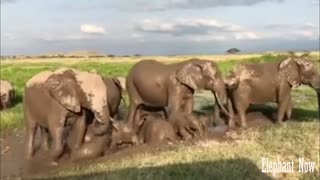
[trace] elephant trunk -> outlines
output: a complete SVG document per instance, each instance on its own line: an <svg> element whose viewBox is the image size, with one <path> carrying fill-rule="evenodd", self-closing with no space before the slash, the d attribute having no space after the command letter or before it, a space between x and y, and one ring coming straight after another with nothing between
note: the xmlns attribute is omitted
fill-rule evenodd
<svg viewBox="0 0 320 180"><path fill-rule="evenodd" d="M93 125L92 129L94 134L98 136L105 134L106 134L110 126L110 121L105 123L103 123L99 122L96 118L93 123Z"/></svg>
<svg viewBox="0 0 320 180"><path fill-rule="evenodd" d="M225 96L225 103L223 103L224 101L221 101L219 96L214 92L213 93L215 97L216 102L218 105L220 109L227 117L228 115L228 118L233 118L233 115L228 112L225 107L224 104L227 104L227 97Z"/></svg>

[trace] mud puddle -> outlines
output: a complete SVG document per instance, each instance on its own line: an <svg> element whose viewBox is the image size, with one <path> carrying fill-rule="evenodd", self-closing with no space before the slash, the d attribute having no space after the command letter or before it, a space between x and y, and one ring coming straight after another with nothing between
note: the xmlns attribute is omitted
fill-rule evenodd
<svg viewBox="0 0 320 180"><path fill-rule="evenodd" d="M208 136L204 139L198 139L188 142L179 143L175 145L165 145L154 147L146 145L140 145L123 149L114 153L106 152L105 156L96 159L77 162L71 162L68 153L64 153L64 154L59 161L59 166L51 166L49 163L49 153L39 148L39 133L36 137L36 150L34 158L28 162L25 158L25 149L26 137L24 131L10 133L1 137L1 144L0 148L1 154L1 180L10 179L23 179L26 177L31 177L38 174L44 175L49 173L54 170L58 170L76 166L77 165L83 165L100 162L110 162L125 158L129 158L143 153L150 153L154 154L163 151L170 150L176 148L182 144L191 146L201 141L213 140L219 142L232 141L232 138L226 136L226 131L229 129L225 126L220 126L218 127L210 127L208 130ZM266 126L274 124L266 117L257 112L248 114L248 127ZM240 131L239 129L234 132Z"/></svg>

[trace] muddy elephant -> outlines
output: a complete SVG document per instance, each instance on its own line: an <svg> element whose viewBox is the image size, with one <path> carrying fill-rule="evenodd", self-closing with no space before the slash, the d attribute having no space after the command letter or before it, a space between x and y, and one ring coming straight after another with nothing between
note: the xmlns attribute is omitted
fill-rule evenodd
<svg viewBox="0 0 320 180"><path fill-rule="evenodd" d="M95 135L93 131L92 130L92 126L90 125L85 136L84 143L77 149L72 152L71 155L72 160L75 161L87 159L91 159L103 156L106 150L113 151L115 151L119 146L128 145L135 145L139 144L138 138L137 135L133 129L127 123L123 121L119 121L111 120L111 137L107 134L99 135Z"/></svg>
<svg viewBox="0 0 320 180"><path fill-rule="evenodd" d="M196 89L204 89L212 91L218 104L223 104L226 100L225 86L222 74L214 61L195 59L191 59L186 61L172 64L164 64L154 60L143 60L135 64L128 74L126 81L126 87L128 92L130 104L128 115L128 121L136 126L136 119L140 119L138 111L141 106L160 107L166 107L168 110L168 116L175 112L181 111L191 113L193 109L194 99L193 95ZM221 107L223 112L228 113L222 105Z"/></svg>
<svg viewBox="0 0 320 180"><path fill-rule="evenodd" d="M151 113L145 112L140 116L140 120L138 134L140 144L141 143L145 143L151 145L156 145L176 142L178 139L177 135L173 127L161 114Z"/></svg>
<svg viewBox="0 0 320 180"><path fill-rule="evenodd" d="M10 82L6 80L0 80L0 110L4 110L10 107L11 106L13 101L15 97L15 90Z"/></svg>
<svg viewBox="0 0 320 180"><path fill-rule="evenodd" d="M37 128L40 127L41 133L45 137L51 136L53 141L51 149L51 155L54 165L62 152L64 147L62 134L65 126L71 125L73 129L77 131L76 135L74 148L77 149L82 144L86 128L86 119L84 114L84 110L89 110L94 114L93 131L97 136L103 134L108 131L110 124L110 116L114 115L120 102L121 90L114 90L118 87L116 80L113 87L111 80L103 79L100 75L69 68L62 68L55 71L44 71L34 76L26 83L24 100L24 118L26 122L27 136L28 136L27 145L27 158L30 159L34 153L34 141ZM112 96L112 91L117 91ZM116 99L117 102L110 103ZM47 137L43 139L47 142ZM108 84L110 87L110 93L109 90ZM48 144L45 142L42 144Z"/></svg>
<svg viewBox="0 0 320 180"><path fill-rule="evenodd" d="M269 102L274 102L278 104L278 112L276 122L282 123L286 115L286 119L290 119L292 111L291 98L291 89L300 86L301 84L308 85L315 89L319 97L320 86L319 69L319 63L312 61L308 55L302 55L300 56L291 56L279 62L274 63L252 64L241 64L235 67L233 71L225 79L232 105L240 117L242 127L246 127L246 111L250 104L261 104ZM229 126L234 127L234 120L230 119Z"/></svg>
<svg viewBox="0 0 320 180"><path fill-rule="evenodd" d="M201 117L201 119L196 115L192 113L193 114L189 114L185 112L176 112L171 115L168 120L172 125L176 133L184 140L189 140L195 137L201 137L205 135L207 120L205 117Z"/></svg>

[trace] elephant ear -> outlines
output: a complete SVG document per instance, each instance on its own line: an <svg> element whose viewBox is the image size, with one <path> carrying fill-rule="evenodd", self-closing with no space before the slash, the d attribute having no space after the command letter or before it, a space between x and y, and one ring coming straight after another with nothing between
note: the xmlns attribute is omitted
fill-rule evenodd
<svg viewBox="0 0 320 180"><path fill-rule="evenodd" d="M281 77L287 80L289 84L293 87L298 87L300 84L300 77L299 68L297 62L292 58L287 58L281 62L279 66L279 70Z"/></svg>
<svg viewBox="0 0 320 180"><path fill-rule="evenodd" d="M200 80L202 75L201 74L201 69L202 67L198 65L200 64L194 63L190 63L186 64L179 69L177 70L176 75L176 79L183 84L191 88L191 89L196 90L198 87L197 81L199 81Z"/></svg>
<svg viewBox="0 0 320 180"><path fill-rule="evenodd" d="M66 76L65 74L53 74L48 78L44 84L45 89L49 92L50 95L62 105L69 110L77 113L81 111L81 108L76 89L77 85L74 78Z"/></svg>
<svg viewBox="0 0 320 180"><path fill-rule="evenodd" d="M314 66L315 66L313 62L309 59L311 57L307 54L303 54L303 55L296 59L297 64L301 67L302 71L308 72L312 70L313 70Z"/></svg>

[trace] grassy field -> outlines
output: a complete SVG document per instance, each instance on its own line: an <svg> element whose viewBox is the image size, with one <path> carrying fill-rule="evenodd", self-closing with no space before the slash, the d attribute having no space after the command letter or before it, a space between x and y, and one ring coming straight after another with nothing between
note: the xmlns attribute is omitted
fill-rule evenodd
<svg viewBox="0 0 320 180"><path fill-rule="evenodd" d="M280 127L276 125L266 128L256 128L241 132L238 136L236 141L219 143L213 141L200 143L193 145L180 145L170 148L165 148L156 152L152 152L140 153L134 156L120 158L116 160L112 159L107 161L88 165L77 166L72 168L50 174L50 178L80 179L84 177L92 179L269 179L274 178L271 174L267 174L261 173L261 158L266 157L276 161L278 157L283 161L295 160L295 173L291 174L276 174L275 178L285 179L319 179L319 153L320 129L317 111L316 95L314 91L307 87L301 87L293 91L293 100L294 104L293 119L284 126ZM86 70L95 70L99 73L106 76L124 76L136 61L142 57L137 58L130 58L123 60L111 59L87 60L74 60L67 62L64 60L53 60L5 61L1 62L1 78L6 79L14 83L18 96L15 102L15 106L9 110L0 112L1 118L1 133L5 133L10 132L14 129L21 130L24 124L23 122L22 103L23 89L25 82L35 74L44 70L51 70L62 67L71 67ZM256 55L254 56L232 57L217 59L220 69L225 73L229 71L236 63L243 62L268 62L277 61L283 58L283 55ZM298 157L303 157L307 160L316 162L317 173L308 174L298 173ZM211 107L214 102L199 98L196 100L200 107ZM168 63L191 58L186 56L179 57L170 57L169 61L166 57L161 60ZM319 60L319 53L313 55L315 60ZM268 110L275 110L273 106L265 108Z"/></svg>

